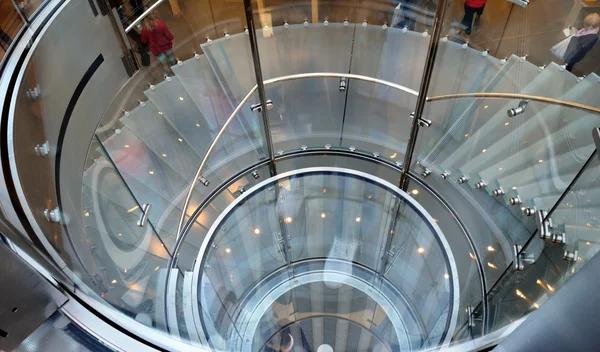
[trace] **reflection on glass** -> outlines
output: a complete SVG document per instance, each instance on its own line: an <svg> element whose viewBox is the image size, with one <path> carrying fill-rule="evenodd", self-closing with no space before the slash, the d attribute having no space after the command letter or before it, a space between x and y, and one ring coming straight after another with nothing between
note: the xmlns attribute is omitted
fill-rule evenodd
<svg viewBox="0 0 600 352"><path fill-rule="evenodd" d="M453 294L458 286L448 259L448 253L432 226L413 205L373 181L339 172L314 172L284 178L256 189L236 202L221 222L213 226L210 239L205 239L206 252L196 262L196 271L211 283L199 287L201 297L222 302L218 315L233 317L234 325L220 332L223 337L236 331L242 334L254 333L253 345L258 349L282 328L280 321L291 314L318 322L322 316L345 315L354 323L363 326L367 317L382 329L376 332L369 326L365 327L382 338L387 347L394 350L394 345L419 347L439 344L445 337L444 329L452 328L455 320ZM370 304L362 298L366 294L378 304ZM258 319L262 320L260 335L256 329ZM418 320L425 324L421 329L414 323ZM275 295L264 301L261 295ZM272 299L276 301L269 306L264 304ZM306 341L310 346L318 341ZM378 308L382 304L386 313Z"/></svg>

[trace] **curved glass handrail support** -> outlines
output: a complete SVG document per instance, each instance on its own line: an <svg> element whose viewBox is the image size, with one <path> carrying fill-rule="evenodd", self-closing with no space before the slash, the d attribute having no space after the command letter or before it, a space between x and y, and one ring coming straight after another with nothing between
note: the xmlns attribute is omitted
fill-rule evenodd
<svg viewBox="0 0 600 352"><path fill-rule="evenodd" d="M361 172L339 168L326 167L302 169L283 173L260 183L231 203L213 224L201 247L195 262L192 289L197 290L193 300L197 327L204 326L203 316L196 302L211 301L197 292L207 286L220 297L217 301L227 300L226 313L232 321L237 334L241 334L245 346L254 337L255 329L246 330L249 322L257 323L256 318L243 322L246 310L256 309L256 303L245 307L236 307L254 286L267 293L269 285L264 282L264 276L281 268L294 268L296 263L316 257L322 257L341 260L340 264L326 262L322 270L336 272L342 275L353 275L352 261L378 272L402 292L408 305L419 305L411 309L427 322L425 332L420 343L444 344L449 342L456 325L460 299L456 263L447 241L434 220L419 203L390 183ZM304 229L327 223L332 226L339 221L339 236L333 234L335 226L327 230L323 227L323 245L316 243L321 236L316 229L306 233ZM340 289L345 280L320 276L328 289ZM284 275L295 282L302 281L297 268ZM312 203L310 215L300 209L301 198ZM366 278L376 291L381 284L376 274ZM393 257L388 260L388 253L382 253L382 246L389 241L392 246ZM393 306L383 305L384 309L403 309L404 304L395 297ZM426 286L435 291L440 289L440 295L428 293L424 302L420 298ZM429 300L446 300L448 304L434 304L435 309L429 312ZM394 216L379 224L391 212L398 211L397 216L404 220L396 222ZM371 230L377 223L382 237L374 236ZM323 207L318 207L316 194L331 200L323 200ZM439 314L445 328L439 327L437 315L432 317L427 314ZM364 229L369 235L359 230L353 237L351 228ZM370 206L362 204L363 195ZM420 271L421 275L411 276L416 271ZM307 276L307 283L315 281ZM277 301L276 297L271 297L270 302ZM438 263L441 257L445 264ZM363 243L359 248L358 241Z"/></svg>

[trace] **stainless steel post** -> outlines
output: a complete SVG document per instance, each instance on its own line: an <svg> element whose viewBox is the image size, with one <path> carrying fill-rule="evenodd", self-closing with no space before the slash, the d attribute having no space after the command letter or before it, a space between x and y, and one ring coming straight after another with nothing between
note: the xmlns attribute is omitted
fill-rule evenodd
<svg viewBox="0 0 600 352"><path fill-rule="evenodd" d="M271 176L275 176L277 174L276 169L272 139L269 122L266 95L264 85L257 41L252 8L251 0L244 0L244 8L248 27L248 31L253 59L257 88L262 109L262 115L263 125L269 160L269 167Z"/></svg>
<svg viewBox="0 0 600 352"><path fill-rule="evenodd" d="M411 129L404 160L402 173L400 179L399 186L402 190L406 191L409 179L408 175L416 143L419 127L419 121L422 117L423 112L425 105L428 91L436 57L443 25L442 23L447 7L447 0L438 0L438 2L433 24L433 31L428 50L423 76L418 95L416 108L412 122Z"/></svg>

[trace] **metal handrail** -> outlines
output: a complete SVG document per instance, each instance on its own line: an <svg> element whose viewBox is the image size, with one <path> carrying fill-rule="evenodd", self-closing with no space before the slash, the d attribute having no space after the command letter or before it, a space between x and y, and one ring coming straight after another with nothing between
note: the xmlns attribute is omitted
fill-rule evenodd
<svg viewBox="0 0 600 352"><path fill-rule="evenodd" d="M476 98L501 99L524 99L568 107L600 114L600 108L574 102L546 97L525 94L509 93L465 93L463 94L451 94L426 97L427 102L446 100ZM211 144L200 165L193 179L184 204L177 228L175 246L173 252L175 256L183 238L182 230L186 212L192 197L195 186L200 178L208 160L216 145L219 140L228 126L239 112L243 106L257 90L259 86L255 85L240 102L226 121L217 135ZM407 87L391 82L367 76L347 73L319 72L315 73L306 73L289 75L272 78L264 81L265 86L281 82L300 79L313 78L339 78L354 79L384 85L405 92L418 98L418 92Z"/></svg>
<svg viewBox="0 0 600 352"><path fill-rule="evenodd" d="M557 105L596 113L600 113L600 108L579 103L547 97L533 95L513 93L493 93L482 92L478 93L471 93L451 94L434 96L425 98L427 102L431 102L445 100L451 100L475 98L496 99L517 99L534 101L548 103L553 105Z"/></svg>
<svg viewBox="0 0 600 352"><path fill-rule="evenodd" d="M153 11L161 4L166 0L157 0L157 2L152 5L145 11L125 29L126 34L127 33L129 32L147 16Z"/></svg>

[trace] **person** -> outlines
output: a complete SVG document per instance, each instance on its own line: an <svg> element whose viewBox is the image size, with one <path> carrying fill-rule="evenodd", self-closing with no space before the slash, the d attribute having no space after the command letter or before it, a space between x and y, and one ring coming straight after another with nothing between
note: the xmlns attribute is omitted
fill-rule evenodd
<svg viewBox="0 0 600 352"><path fill-rule="evenodd" d="M394 0L394 4L400 5L400 10L404 19L398 23L393 23L393 27L402 28L406 27L409 30L414 31L418 19L424 20L424 17L427 12L427 6L430 2L427 0Z"/></svg>
<svg viewBox="0 0 600 352"><path fill-rule="evenodd" d="M484 9L487 0L466 0L464 6L465 14L461 22L461 28L464 29L464 33L468 36L471 34L474 17L476 13L479 19L483 13Z"/></svg>
<svg viewBox="0 0 600 352"><path fill-rule="evenodd" d="M5 32L3 31L1 27L0 28L0 48L1 46L3 50L6 51L10 45L12 41L11 37Z"/></svg>
<svg viewBox="0 0 600 352"><path fill-rule="evenodd" d="M575 33L570 40L566 50L564 59L567 71L572 71L574 65L583 59L587 53L591 50L598 40L598 35L600 27L600 15L596 13L592 13L584 18L584 27Z"/></svg>
<svg viewBox="0 0 600 352"><path fill-rule="evenodd" d="M144 24L141 33L141 40L142 44L148 44L149 47L152 54L156 56L163 67L166 73L170 73L171 69L170 66L175 65L176 61L173 55L173 43L174 37L164 22L158 18L154 13L150 13L143 21Z"/></svg>

